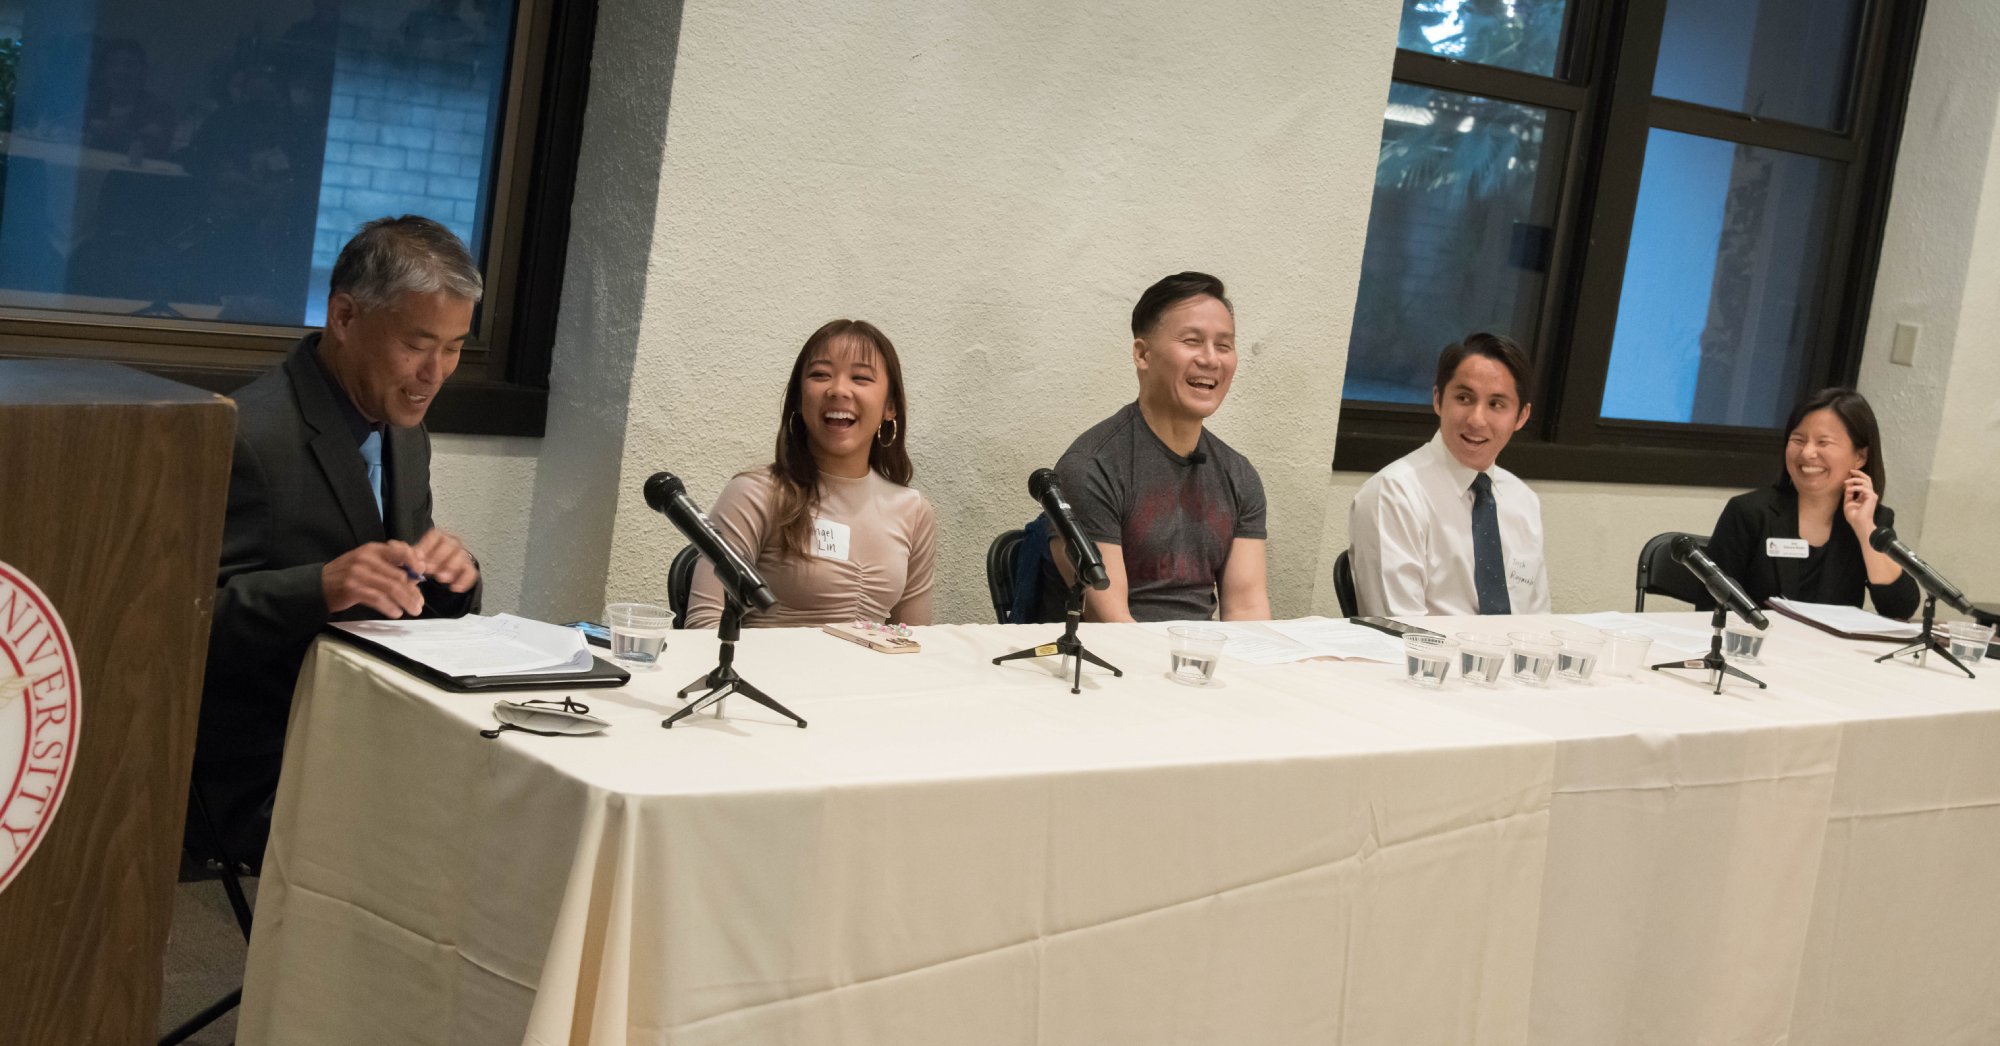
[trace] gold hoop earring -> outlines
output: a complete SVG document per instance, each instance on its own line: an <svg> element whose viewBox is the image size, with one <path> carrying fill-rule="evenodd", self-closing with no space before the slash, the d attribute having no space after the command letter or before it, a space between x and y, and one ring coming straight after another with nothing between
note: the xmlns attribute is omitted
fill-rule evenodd
<svg viewBox="0 0 2000 1046"><path fill-rule="evenodd" d="M881 438L881 430L878 426L877 443L883 447L890 447L895 443L898 430L896 419L890 418L885 422L889 429L889 437L886 441Z"/></svg>

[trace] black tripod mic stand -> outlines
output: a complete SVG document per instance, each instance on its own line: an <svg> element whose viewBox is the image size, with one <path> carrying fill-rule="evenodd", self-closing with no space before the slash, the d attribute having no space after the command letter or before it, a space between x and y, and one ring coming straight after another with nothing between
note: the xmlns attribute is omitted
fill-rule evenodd
<svg viewBox="0 0 2000 1046"><path fill-rule="evenodd" d="M1710 649L1707 654L1700 658L1661 663L1650 666L1652 670L1668 669L1714 671L1714 694L1720 695L1725 676L1735 676L1756 684L1760 688L1767 688L1766 684L1727 662L1722 653L1723 635L1727 620L1727 610L1718 604L1712 615L1712 633Z"/></svg>
<svg viewBox="0 0 2000 1046"><path fill-rule="evenodd" d="M718 667L680 690L677 696L684 701L698 691L702 692L687 705L663 721L663 728L671 729L675 723L708 706L715 705L718 717L722 711L721 702L732 693L739 694L794 721L799 728L806 728L807 722L742 678L733 668L734 647L739 638L742 608L732 592L725 598L725 608L719 624L720 655Z"/></svg>
<svg viewBox="0 0 2000 1046"><path fill-rule="evenodd" d="M1976 678L1975 674L1968 668L1938 639L1934 630L1935 607L1938 597L1927 593L1923 608L1921 637L1917 641L1875 659L1879 663L1908 654L1915 658L1920 667L1926 663L1926 654L1934 652L1971 678Z"/></svg>
<svg viewBox="0 0 2000 1046"><path fill-rule="evenodd" d="M1083 662L1087 661L1112 672L1115 677L1122 677L1122 671L1089 651L1081 643L1078 632L1084 601L1084 584L1079 580L1071 585L1066 602L1066 626L1064 634L1056 641L994 658L992 663L998 665L1006 661L1059 655L1075 659L1072 694L1079 694Z"/></svg>

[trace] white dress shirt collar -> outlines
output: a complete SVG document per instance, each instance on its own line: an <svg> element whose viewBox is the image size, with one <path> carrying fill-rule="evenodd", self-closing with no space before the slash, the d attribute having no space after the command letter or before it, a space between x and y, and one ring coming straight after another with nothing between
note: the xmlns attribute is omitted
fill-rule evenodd
<svg viewBox="0 0 2000 1046"><path fill-rule="evenodd" d="M1445 445L1441 428L1427 446L1435 461L1451 479L1455 488L1469 495L1471 486L1475 478L1481 472L1469 468L1460 463Z"/></svg>

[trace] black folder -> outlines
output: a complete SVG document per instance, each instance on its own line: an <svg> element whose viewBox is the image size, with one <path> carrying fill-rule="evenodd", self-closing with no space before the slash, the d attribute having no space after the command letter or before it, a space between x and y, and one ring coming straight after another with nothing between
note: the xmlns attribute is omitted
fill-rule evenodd
<svg viewBox="0 0 2000 1046"><path fill-rule="evenodd" d="M373 655L445 690L456 692L487 692L618 687L629 681L629 671L594 655L591 668L575 672L493 675L453 676L347 630L328 626L324 633L369 652Z"/></svg>

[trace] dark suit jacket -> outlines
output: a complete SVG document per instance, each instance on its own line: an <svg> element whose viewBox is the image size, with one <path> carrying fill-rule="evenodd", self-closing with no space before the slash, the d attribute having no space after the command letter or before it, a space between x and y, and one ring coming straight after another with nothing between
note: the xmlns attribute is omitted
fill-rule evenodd
<svg viewBox="0 0 2000 1046"><path fill-rule="evenodd" d="M1720 569L1739 582L1753 601L1761 604L1774 597L1821 603L1861 606L1865 589L1879 614L1906 619L1918 609L1919 589L1907 573L1888 585L1869 585L1859 541L1843 517L1836 516L1816 583L1808 588L1803 577L1806 559L1770 557L1766 552L1766 538L1799 538L1797 492L1772 486L1731 498L1719 516L1706 551ZM1879 503L1874 514L1876 526L1893 526L1894 512Z"/></svg>
<svg viewBox="0 0 2000 1046"><path fill-rule="evenodd" d="M217 594L214 605L196 755L196 775L217 787L215 806L233 807L231 788L259 791L275 783L296 676L309 643L328 620L320 571L327 562L365 543L394 539L414 543L433 527L428 475L430 448L424 428L390 428L385 439L387 521L378 512L356 440L338 404L343 393L330 383L310 352L320 335L303 338L280 364L236 393L238 415ZM458 595L441 585L425 581L426 615L455 616L478 610L480 588ZM210 810L221 821L237 820L242 810ZM336 616L344 619L377 617L358 607Z"/></svg>

